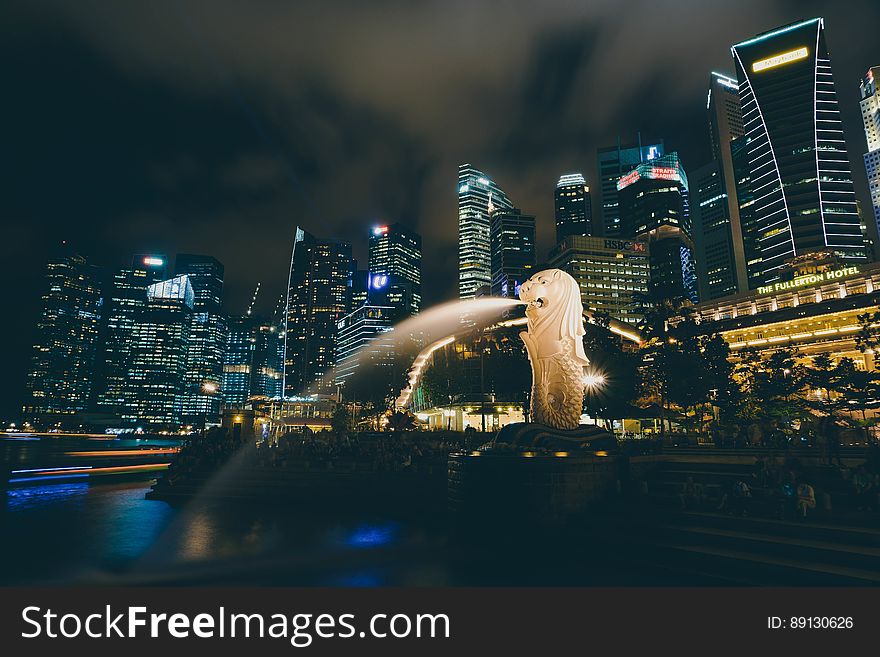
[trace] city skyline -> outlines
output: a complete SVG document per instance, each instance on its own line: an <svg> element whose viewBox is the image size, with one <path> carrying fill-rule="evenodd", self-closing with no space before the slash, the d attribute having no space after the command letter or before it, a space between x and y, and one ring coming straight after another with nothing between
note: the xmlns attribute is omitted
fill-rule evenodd
<svg viewBox="0 0 880 657"><path fill-rule="evenodd" d="M616 133L629 140L639 132L663 138L667 150L681 152L686 171L705 163L706 130L684 125L686 116L700 116L700 127L704 126L703 89L700 94L677 91L673 98L661 94L651 117L634 109L608 124L590 128L592 136L574 145L554 139L546 146L536 145L532 134L540 121L519 126L518 139L495 152L478 138L466 152L458 143L455 154L444 156L445 165L433 164L431 176L446 181L443 189L432 191L438 184L409 186L395 181L391 186L403 188L383 201L376 201L375 194L345 194L364 207L359 217L321 205L318 216L328 218L326 229L310 210L311 219L301 223L321 237L352 241L358 262L365 262L366 244L359 244L356 236L370 225L400 221L422 233L426 241L424 305L454 296L454 271L449 265L454 247L454 196L449 194L451 176L448 161L451 156L457 160L452 166L468 161L492 174L494 180L516 200L516 204L537 217L538 261L547 254L553 243L552 190L560 173L583 169L589 187L599 187L594 166L596 149L614 141ZM95 225L79 222L80 232L55 230L58 237L68 237L74 245L87 244L83 250L94 261L114 268L127 253L139 251L210 253L228 265L225 312L242 312L255 283L262 282L267 289L261 301L268 305L282 286L285 257L275 258L274 249L289 250L296 221L291 213L280 225L248 219L246 209L241 219L229 220L249 204L239 198L217 200L225 203L217 211L219 230L214 230L201 210L192 212L193 217L181 223L177 234L168 223L182 212L177 208L162 219L153 209L132 220L124 210L113 217L121 221L121 228L112 239L101 233L102 213L96 213ZM876 63L864 55L857 63L854 52L842 53L841 44L851 40L852 20L822 12L827 18L829 44L834 57L835 83L844 118L850 160L858 196L866 209L867 188L864 183L864 166L859 167L864 146L860 125L851 123L854 115L859 121L857 76ZM712 68L733 73L727 50L736 41L810 14L808 7L782 11L778 7L757 18L732 25L730 38L717 36L710 55L681 58L680 71L697 79L704 89L706 72ZM27 252L34 261L23 264L20 255L12 259L13 266L23 267L27 275L21 289L30 289L29 297L17 299L22 318L19 326L30 335L34 317L34 281L39 280L49 240L41 240L26 233ZM268 143L253 136L268 127L248 125L247 113L236 105L223 120L235 122L257 142L260 150L269 150L274 138L286 147L291 145L270 130ZM185 181L194 163L180 162L155 173ZM548 53L541 69L548 73L559 70L558 53ZM577 52L583 33L575 33L563 44ZM71 206L79 216L97 201L88 200ZM572 94L591 87L582 80L568 83ZM40 218L47 202L41 201L27 212ZM101 57L93 52L84 69L101 64ZM578 67L599 56L580 53ZM259 165L246 172L260 182ZM418 154L414 153L411 170L418 170ZM174 206L180 201L179 189L170 200ZM266 190L258 183L252 191L257 195ZM271 307L259 308L260 314L269 314ZM520 73L538 77L526 67ZM308 196L322 200L321 194L312 192ZM588 117L577 121L577 125L591 122ZM432 195L444 202L430 203ZM601 18L593 17L589 21L601 23ZM246 105L254 101L244 94ZM295 176L302 183L308 177ZM592 212L598 214L595 199ZM540 87L535 89L536 98L540 96ZM690 115L679 110L686 106ZM120 249L123 239L128 246Z"/></svg>

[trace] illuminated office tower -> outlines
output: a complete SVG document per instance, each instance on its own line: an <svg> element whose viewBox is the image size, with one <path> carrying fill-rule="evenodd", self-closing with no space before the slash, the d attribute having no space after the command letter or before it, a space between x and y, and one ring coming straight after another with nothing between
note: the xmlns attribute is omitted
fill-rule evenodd
<svg viewBox="0 0 880 657"><path fill-rule="evenodd" d="M861 99L860 104L867 144L867 151L864 155L864 161L874 214L875 222L880 232L880 95L877 91L877 78L880 74L880 66L869 69L860 84Z"/></svg>
<svg viewBox="0 0 880 657"><path fill-rule="evenodd" d="M535 217L531 215L523 215L519 209L493 212L491 219L491 269L492 273L491 292L493 296L518 297L519 286L532 275L536 263L535 248Z"/></svg>
<svg viewBox="0 0 880 657"><path fill-rule="evenodd" d="M353 311L365 304L368 300L370 277L369 271L365 269L357 269L357 262L353 263L352 282L349 310Z"/></svg>
<svg viewBox="0 0 880 657"><path fill-rule="evenodd" d="M146 305L148 286L165 278L167 269L165 256L154 254L140 254L134 256L130 267L118 270L109 283L102 310L101 329L96 365L96 382L93 394L96 409L102 412L114 414L121 417L128 414L125 409L133 403L131 396L133 392L128 382L133 334L138 315Z"/></svg>
<svg viewBox="0 0 880 657"><path fill-rule="evenodd" d="M135 317L127 382L130 391L129 404L123 415L123 419L143 427L162 428L175 428L183 424L183 410L188 395L185 383L193 317L194 293L188 275L182 275L147 286L145 304ZM203 426L208 419L204 414L199 422Z"/></svg>
<svg viewBox="0 0 880 657"><path fill-rule="evenodd" d="M749 159L749 146L751 142L749 137L744 136L731 141L731 147L737 203L739 212L748 289L755 289L761 285L764 278L762 266L760 246L758 241L757 218L755 211L755 200L751 190L751 173Z"/></svg>
<svg viewBox="0 0 880 657"><path fill-rule="evenodd" d="M697 279L689 211L689 189L688 180L677 153L673 152L640 164L617 182L620 211L620 229L623 234L631 235L648 244L651 284L668 294L683 296L696 303L698 299Z"/></svg>
<svg viewBox="0 0 880 657"><path fill-rule="evenodd" d="M226 321L221 312L221 302L224 278L224 266L213 256L189 254L178 254L175 261L175 276L187 275L194 293L193 316L184 386L186 391L183 407L183 422L194 425L202 421L213 422L219 421L224 352L226 344Z"/></svg>
<svg viewBox="0 0 880 657"><path fill-rule="evenodd" d="M458 180L458 200L459 222L458 227L459 247L459 297L463 299L474 298L479 288L491 286L491 273L490 217L493 212L513 209L513 205L505 194L487 175L468 164L459 165Z"/></svg>
<svg viewBox="0 0 880 657"><path fill-rule="evenodd" d="M558 180L554 195L555 207L556 241L559 242L566 237L574 235L587 236L594 234L590 190L586 183L584 176L580 173L562 175Z"/></svg>
<svg viewBox="0 0 880 657"><path fill-rule="evenodd" d="M386 368L394 366L395 346L391 340L382 338L392 331L400 310L395 307L369 301L339 320L337 325L335 382L344 386L362 367L368 372L377 367ZM363 385L365 381L358 381Z"/></svg>
<svg viewBox="0 0 880 657"><path fill-rule="evenodd" d="M368 282L370 291L374 291L385 299L385 303L396 308L399 317L404 317L417 314L421 306L421 281L422 241L420 235L398 223L391 225L376 226L372 229L369 240Z"/></svg>
<svg viewBox="0 0 880 657"><path fill-rule="evenodd" d="M281 352L278 348L278 342L283 339L274 322L251 315L229 317L221 390L223 403L227 407L242 407L249 399L262 397L271 398L281 397Z"/></svg>
<svg viewBox="0 0 880 657"><path fill-rule="evenodd" d="M297 228L292 252L287 294L283 394L287 397L301 394L314 385L321 390L329 390L334 382L323 379L335 365L335 342L338 320L345 316L350 304L352 259L350 244L328 240L319 240L301 228Z"/></svg>
<svg viewBox="0 0 880 657"><path fill-rule="evenodd" d="M712 162L689 173L694 236L700 296L702 300L718 298L748 289L747 274L731 146L732 140L743 137L743 128L737 80L713 71L710 75L707 106Z"/></svg>
<svg viewBox="0 0 880 657"><path fill-rule="evenodd" d="M663 140L653 140L643 141L639 132L635 144L623 144L619 137L615 146L600 148L598 152L598 169L600 181L600 202L601 214L600 221L595 226L595 235L630 237L621 231L617 183L622 176L632 171L638 164L652 160L665 154Z"/></svg>
<svg viewBox="0 0 880 657"><path fill-rule="evenodd" d="M764 33L732 47L737 73L745 134L748 138L751 194L754 198L756 240L760 248L763 282L770 282L788 275L786 263L796 257L820 252L829 253L838 261L859 263L867 260L832 73L830 57L826 44L823 18L815 18Z"/></svg>
<svg viewBox="0 0 880 657"><path fill-rule="evenodd" d="M569 236L557 244L550 253L549 262L552 267L561 269L571 275L578 283L584 309L606 313L615 319L637 325L642 320L641 307L633 301L633 295L647 293L649 280L648 244L643 241L596 237Z"/></svg>
<svg viewBox="0 0 880 657"><path fill-rule="evenodd" d="M67 253L51 258L47 264L40 312L36 328L36 339L33 345L31 364L26 380L27 396L23 410L26 418L41 423L52 423L52 417L62 414L69 414L87 409L93 382L94 362L99 331L99 314L101 307L101 294L98 270L79 254Z"/></svg>

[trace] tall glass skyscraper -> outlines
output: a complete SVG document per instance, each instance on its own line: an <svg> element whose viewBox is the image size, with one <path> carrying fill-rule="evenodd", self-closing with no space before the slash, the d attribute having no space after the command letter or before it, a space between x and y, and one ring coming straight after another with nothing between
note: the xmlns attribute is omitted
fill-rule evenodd
<svg viewBox="0 0 880 657"><path fill-rule="evenodd" d="M583 175L579 173L562 175L558 180L554 196L555 208L556 239L557 243L569 236L589 236L594 234L590 190Z"/></svg>
<svg viewBox="0 0 880 657"><path fill-rule="evenodd" d="M422 241L420 235L400 224L376 226L372 229L369 240L368 285L369 291L385 298L388 304L397 308L398 315L403 317L417 314L421 307L421 281Z"/></svg>
<svg viewBox="0 0 880 657"><path fill-rule="evenodd" d="M621 231L617 184L620 178L634 169L638 164L652 160L665 154L663 140L643 140L639 132L636 143L624 144L619 137L615 146L600 148L598 152L598 169L600 180L601 225L595 226L595 235L633 237Z"/></svg>
<svg viewBox="0 0 880 657"><path fill-rule="evenodd" d="M689 209L689 183L677 153L673 152L640 164L617 182L620 207L620 227L623 234L635 236L648 244L651 284L670 294L683 296L696 303L699 299Z"/></svg>
<svg viewBox="0 0 880 657"><path fill-rule="evenodd" d="M33 346L31 366L26 379L27 397L23 410L25 417L41 424L51 421L51 416L73 413L87 409L93 382L94 361L99 330L99 316L102 300L98 269L89 263L80 255L70 253L53 257L47 264L44 289L41 299L41 309L36 329L36 339Z"/></svg>
<svg viewBox="0 0 880 657"><path fill-rule="evenodd" d="M132 342L127 380L130 404L123 413L123 420L152 427L176 427L183 423L183 412L187 397L187 390L184 382L187 369L194 304L194 292L188 276L182 275L150 285L146 290L146 304L137 315L132 334ZM200 424L210 419L203 415Z"/></svg>
<svg viewBox="0 0 880 657"><path fill-rule="evenodd" d="M822 18L814 18L761 34L732 47L737 73L745 135L748 139L751 192L754 198L755 225L761 257L760 269L765 283L785 276L786 262L796 256L829 251L840 261L863 262L867 260L855 196Z"/></svg>
<svg viewBox="0 0 880 657"><path fill-rule="evenodd" d="M691 207L693 215L693 234L696 245L700 299L705 300L718 298L746 290L748 286L742 231L731 147L732 141L744 135L737 80L720 73L711 72L707 100L707 110L712 160L709 164L690 172Z"/></svg>
<svg viewBox="0 0 880 657"><path fill-rule="evenodd" d="M132 415L125 410L133 404L132 398L133 390L128 384L128 380L135 327L139 314L147 304L147 287L166 278L167 267L165 256L154 254L140 254L134 256L130 267L118 270L110 281L104 302L96 367L96 383L93 395L97 410L121 416Z"/></svg>
<svg viewBox="0 0 880 657"><path fill-rule="evenodd" d="M195 424L202 421L215 422L219 421L224 352L226 344L226 321L220 310L224 277L224 266L213 256L189 254L178 254L175 263L175 276L187 275L192 287L194 296L192 325L188 353L188 361L184 378L185 393L182 412L184 423Z"/></svg>
<svg viewBox="0 0 880 657"><path fill-rule="evenodd" d="M861 99L860 103L867 145L867 151L864 155L864 161L871 197L875 221L880 231L880 96L877 89L877 79L880 75L880 66L869 69L860 84Z"/></svg>
<svg viewBox="0 0 880 657"><path fill-rule="evenodd" d="M491 292L493 296L518 297L519 286L532 275L536 263L535 246L535 237L536 229L534 216L522 214L519 209L493 212L491 219L491 261L492 273Z"/></svg>
<svg viewBox="0 0 880 657"><path fill-rule="evenodd" d="M292 252L287 294L283 396L297 396L317 382L318 389L331 389L333 381L323 379L335 365L335 342L338 322L347 312L350 304L352 261L351 244L319 239L297 227Z"/></svg>
<svg viewBox="0 0 880 657"><path fill-rule="evenodd" d="M459 221L458 229L459 245L459 298L464 299L473 298L480 287L491 287L491 274L490 216L494 212L514 209L506 194L487 175L468 164L459 165L458 180L458 199Z"/></svg>
<svg viewBox="0 0 880 657"><path fill-rule="evenodd" d="M257 397L276 398L281 396L281 384L282 380L280 351L277 343L283 339L273 321L250 315L229 317L226 347L225 351L221 391L223 402L226 407L242 407L249 399Z"/></svg>

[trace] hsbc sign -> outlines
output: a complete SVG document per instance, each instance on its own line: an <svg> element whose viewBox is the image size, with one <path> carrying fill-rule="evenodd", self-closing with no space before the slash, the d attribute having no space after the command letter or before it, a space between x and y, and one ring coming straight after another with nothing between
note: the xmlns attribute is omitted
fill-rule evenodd
<svg viewBox="0 0 880 657"><path fill-rule="evenodd" d="M604 243L605 248L610 249L626 251L630 251L638 253L647 253L647 246L644 242L606 239Z"/></svg>

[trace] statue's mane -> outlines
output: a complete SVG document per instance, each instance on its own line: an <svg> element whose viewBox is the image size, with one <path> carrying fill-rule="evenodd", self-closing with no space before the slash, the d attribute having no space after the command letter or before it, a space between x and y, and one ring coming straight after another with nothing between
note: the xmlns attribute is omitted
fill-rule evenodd
<svg viewBox="0 0 880 657"><path fill-rule="evenodd" d="M547 287L548 293L552 291L546 310L534 314L528 321L529 334L536 339L552 331L553 339L563 341L571 339L574 345L573 357L587 365L589 362L583 348L583 338L585 331L583 324L583 307L577 282L571 277L558 270L548 270L545 275L553 280Z"/></svg>

